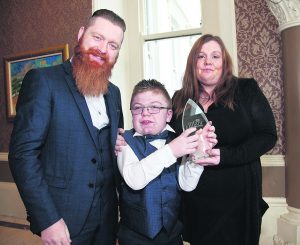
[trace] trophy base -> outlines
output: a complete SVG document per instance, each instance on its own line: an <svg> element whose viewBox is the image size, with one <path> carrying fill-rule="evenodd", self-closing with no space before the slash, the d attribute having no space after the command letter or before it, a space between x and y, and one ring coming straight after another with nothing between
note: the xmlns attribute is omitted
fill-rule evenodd
<svg viewBox="0 0 300 245"><path fill-rule="evenodd" d="M193 162L195 162L202 159L208 158L210 156L206 153L201 152L197 152L189 156L189 160Z"/></svg>

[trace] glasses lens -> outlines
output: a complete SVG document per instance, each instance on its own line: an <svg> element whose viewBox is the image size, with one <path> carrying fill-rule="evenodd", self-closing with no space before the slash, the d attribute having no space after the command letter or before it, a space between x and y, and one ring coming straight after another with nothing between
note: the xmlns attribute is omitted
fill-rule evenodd
<svg viewBox="0 0 300 245"><path fill-rule="evenodd" d="M148 112L152 114L155 114L160 112L160 108L158 107L148 107Z"/></svg>
<svg viewBox="0 0 300 245"><path fill-rule="evenodd" d="M143 109L142 107L135 107L131 109L132 114L135 115L141 114L141 113Z"/></svg>

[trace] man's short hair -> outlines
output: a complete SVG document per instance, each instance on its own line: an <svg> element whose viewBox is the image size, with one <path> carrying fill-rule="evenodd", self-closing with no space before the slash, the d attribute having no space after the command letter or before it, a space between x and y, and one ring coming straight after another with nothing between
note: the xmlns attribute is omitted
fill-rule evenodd
<svg viewBox="0 0 300 245"><path fill-rule="evenodd" d="M99 9L98 11L97 9L89 19L86 28L87 28L93 24L96 18L100 17L105 19L116 25L120 27L123 31L124 33L126 30L126 25L124 20L118 15L112 11L107 9Z"/></svg>

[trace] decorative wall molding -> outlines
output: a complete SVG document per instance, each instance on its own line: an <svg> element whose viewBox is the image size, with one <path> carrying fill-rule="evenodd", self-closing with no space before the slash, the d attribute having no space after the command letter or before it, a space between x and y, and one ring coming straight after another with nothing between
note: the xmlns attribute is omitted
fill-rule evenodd
<svg viewBox="0 0 300 245"><path fill-rule="evenodd" d="M288 28L296 26L300 26L300 1L298 0L266 0L268 6L271 11L278 21L279 25L279 28L278 28L280 32Z"/></svg>
<svg viewBox="0 0 300 245"><path fill-rule="evenodd" d="M0 162L7 162L8 160L8 153L6 152L0 152Z"/></svg>
<svg viewBox="0 0 300 245"><path fill-rule="evenodd" d="M277 233L278 234L274 235L273 240L275 245L293 245L300 244L300 209L298 209L288 206L287 208L288 212L280 216L280 217L277 222Z"/></svg>
<svg viewBox="0 0 300 245"><path fill-rule="evenodd" d="M288 206L287 209L289 211L288 213L281 216L281 219L287 221L285 222L289 222L291 224L295 225L300 226L300 209L299 209L292 207Z"/></svg>
<svg viewBox="0 0 300 245"><path fill-rule="evenodd" d="M262 167L284 167L285 165L285 159L284 161L285 156L283 155L264 155L260 158L261 160Z"/></svg>
<svg viewBox="0 0 300 245"><path fill-rule="evenodd" d="M12 222L13 223L24 223L27 217L25 208L20 196L17 188L15 183L4 182L0 182L0 196L6 198L1 198L0 207L0 221Z"/></svg>
<svg viewBox="0 0 300 245"><path fill-rule="evenodd" d="M290 242L286 242L284 241L279 237L277 236L279 235L275 235L273 239L274 245L297 245L295 244Z"/></svg>
<svg viewBox="0 0 300 245"><path fill-rule="evenodd" d="M287 208L288 206L286 200L286 198L282 197L263 197L263 199L267 202L270 207L282 207Z"/></svg>
<svg viewBox="0 0 300 245"><path fill-rule="evenodd" d="M263 155L261 158L262 166L265 167L280 167L285 166L285 164L284 155ZM0 162L7 162L8 160L8 153L6 152L0 152Z"/></svg>

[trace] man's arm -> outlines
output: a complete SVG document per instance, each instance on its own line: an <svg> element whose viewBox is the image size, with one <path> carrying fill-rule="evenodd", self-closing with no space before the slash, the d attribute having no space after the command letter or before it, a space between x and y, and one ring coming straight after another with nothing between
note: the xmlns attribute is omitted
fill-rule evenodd
<svg viewBox="0 0 300 245"><path fill-rule="evenodd" d="M37 234L56 222L61 218L58 213L50 195L47 184L44 178L43 166L40 160L40 154L43 149L43 146L48 133L48 129L51 113L51 98L49 88L40 71L36 70L31 70L24 78L18 100L17 109L17 113L14 122L14 126L11 138L9 154L9 163L11 171L23 201L27 210L33 231Z"/></svg>

